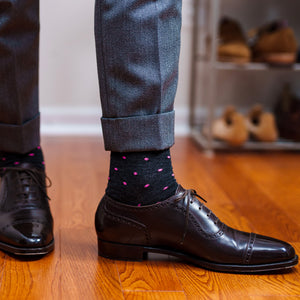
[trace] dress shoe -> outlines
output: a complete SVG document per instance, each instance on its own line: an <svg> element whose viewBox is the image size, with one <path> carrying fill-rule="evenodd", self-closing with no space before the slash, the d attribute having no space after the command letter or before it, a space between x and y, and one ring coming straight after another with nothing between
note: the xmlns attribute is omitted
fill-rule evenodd
<svg viewBox="0 0 300 300"><path fill-rule="evenodd" d="M29 255L34 256L47 254L54 249L53 228L53 221L48 202L49 199L46 190L46 179L45 172L36 168L32 164L24 163L18 166L3 168L1 170L0 203L0 249L14 255Z"/></svg>
<svg viewBox="0 0 300 300"><path fill-rule="evenodd" d="M245 120L243 116L235 110L235 108L231 106L228 106L221 117L213 121L211 131L212 129L212 134L215 139L221 140L226 142L232 146L240 146L244 144L248 138L248 132ZM204 130L204 134L208 136L208 129L207 126Z"/></svg>
<svg viewBox="0 0 300 300"><path fill-rule="evenodd" d="M296 38L293 30L289 27L285 21L274 21L257 29L251 30L249 33L250 38L252 38L252 44L253 60L257 62L265 62L275 66L289 66L295 63L297 58L297 53L298 47Z"/></svg>
<svg viewBox="0 0 300 300"><path fill-rule="evenodd" d="M246 63L250 62L251 56L251 52L246 40L245 36L242 30L240 25L235 20L225 17L221 19L219 27L219 37L220 43L218 49L218 60L223 62Z"/></svg>
<svg viewBox="0 0 300 300"><path fill-rule="evenodd" d="M285 242L253 233L248 233L232 229L223 223L198 199L206 201L193 190L186 190L179 185L175 195L162 202L146 206L131 206L116 201L105 195L101 201L96 212L95 223L98 239L98 245L99 255L111 259L142 261L148 252L162 253L178 257L201 267L217 271L235 273L261 272L284 269L292 267L298 263L298 259L292 246Z"/></svg>
<svg viewBox="0 0 300 300"><path fill-rule="evenodd" d="M250 111L246 117L246 125L251 137L258 141L267 142L275 142L278 137L278 132L276 124L274 115L268 112L264 112L261 105L255 105Z"/></svg>

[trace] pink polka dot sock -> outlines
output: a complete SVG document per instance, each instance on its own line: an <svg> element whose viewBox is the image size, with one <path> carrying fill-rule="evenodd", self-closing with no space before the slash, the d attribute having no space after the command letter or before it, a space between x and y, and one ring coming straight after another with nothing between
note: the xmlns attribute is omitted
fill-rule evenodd
<svg viewBox="0 0 300 300"><path fill-rule="evenodd" d="M38 147L25 154L12 153L4 152L0 152L0 168L19 166L23 163L30 163L35 166L36 166L36 168L44 170L45 169L43 153L41 148L39 145Z"/></svg>
<svg viewBox="0 0 300 300"><path fill-rule="evenodd" d="M174 195L178 185L174 177L170 153L170 149L161 151L141 152L119 153L111 151L110 171L106 193L110 197L120 202L130 205L141 206L153 204L164 200Z"/></svg>

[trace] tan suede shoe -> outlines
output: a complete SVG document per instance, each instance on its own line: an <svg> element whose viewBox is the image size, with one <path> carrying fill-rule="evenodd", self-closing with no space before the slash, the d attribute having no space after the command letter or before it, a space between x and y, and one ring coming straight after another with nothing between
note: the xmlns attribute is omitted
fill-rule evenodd
<svg viewBox="0 0 300 300"><path fill-rule="evenodd" d="M212 125L212 134L214 138L227 142L230 146L239 146L243 145L248 138L248 131L246 126L245 119L240 113L236 112L235 108L231 106L228 106L222 116L214 121Z"/></svg>
<svg viewBox="0 0 300 300"><path fill-rule="evenodd" d="M268 112L264 112L261 105L255 105L251 110L246 117L246 122L247 128L251 136L255 139L259 141L268 142L273 142L277 140L278 136L278 131L276 125L275 119L273 114Z"/></svg>
<svg viewBox="0 0 300 300"><path fill-rule="evenodd" d="M295 63L297 55L297 51L298 47L294 32L285 22L281 21L275 21L260 28L256 30L250 31L250 36L254 37L254 42L252 47L253 53L253 60L259 62L264 62L269 63L273 65L283 66L288 65Z"/></svg>
<svg viewBox="0 0 300 300"><path fill-rule="evenodd" d="M218 50L218 57L219 61L226 62L245 63L249 62L251 57L251 53L250 49L247 44L245 36L242 30L240 25L235 21L231 19L226 17L221 20L219 28L219 32L220 42Z"/></svg>

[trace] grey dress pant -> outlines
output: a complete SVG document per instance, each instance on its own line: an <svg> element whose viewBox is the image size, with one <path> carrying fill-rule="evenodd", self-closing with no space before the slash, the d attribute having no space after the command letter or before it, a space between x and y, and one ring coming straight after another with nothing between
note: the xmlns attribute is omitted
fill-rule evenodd
<svg viewBox="0 0 300 300"><path fill-rule="evenodd" d="M103 115L101 119L106 150L118 152L162 150L174 145L174 110L173 105L177 87L180 44L181 14L181 0L96 0L95 11L95 34L100 91ZM26 153L40 144L39 124L40 124L38 95L39 26L39 0L0 0L0 151L20 153Z"/></svg>

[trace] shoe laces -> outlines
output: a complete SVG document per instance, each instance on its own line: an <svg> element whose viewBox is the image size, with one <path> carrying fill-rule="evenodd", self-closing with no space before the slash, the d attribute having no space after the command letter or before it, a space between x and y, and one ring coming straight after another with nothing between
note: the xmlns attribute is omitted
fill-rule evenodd
<svg viewBox="0 0 300 300"><path fill-rule="evenodd" d="M202 201L206 203L208 202L193 189L188 189L190 190L186 190L182 193L178 194L178 197L174 200L175 204L183 200L183 204L186 200L186 206L185 221L184 230L180 244L183 244L184 240L186 236L188 227L189 217L190 204L192 204L197 198ZM212 211L207 208L204 204L199 201L200 202L199 209L200 210L204 207L208 210L207 215L208 219L214 216L214 224L217 224L218 219L212 212Z"/></svg>
<svg viewBox="0 0 300 300"><path fill-rule="evenodd" d="M42 170L20 167L5 167L0 169L1 175L8 171L13 171L17 172L20 184L20 189L17 194L23 200L24 204L29 204L33 201L39 200L36 191L31 187L36 185L41 192L43 196L47 199L47 201L51 200L47 194L46 189L52 186L52 183L49 177Z"/></svg>

